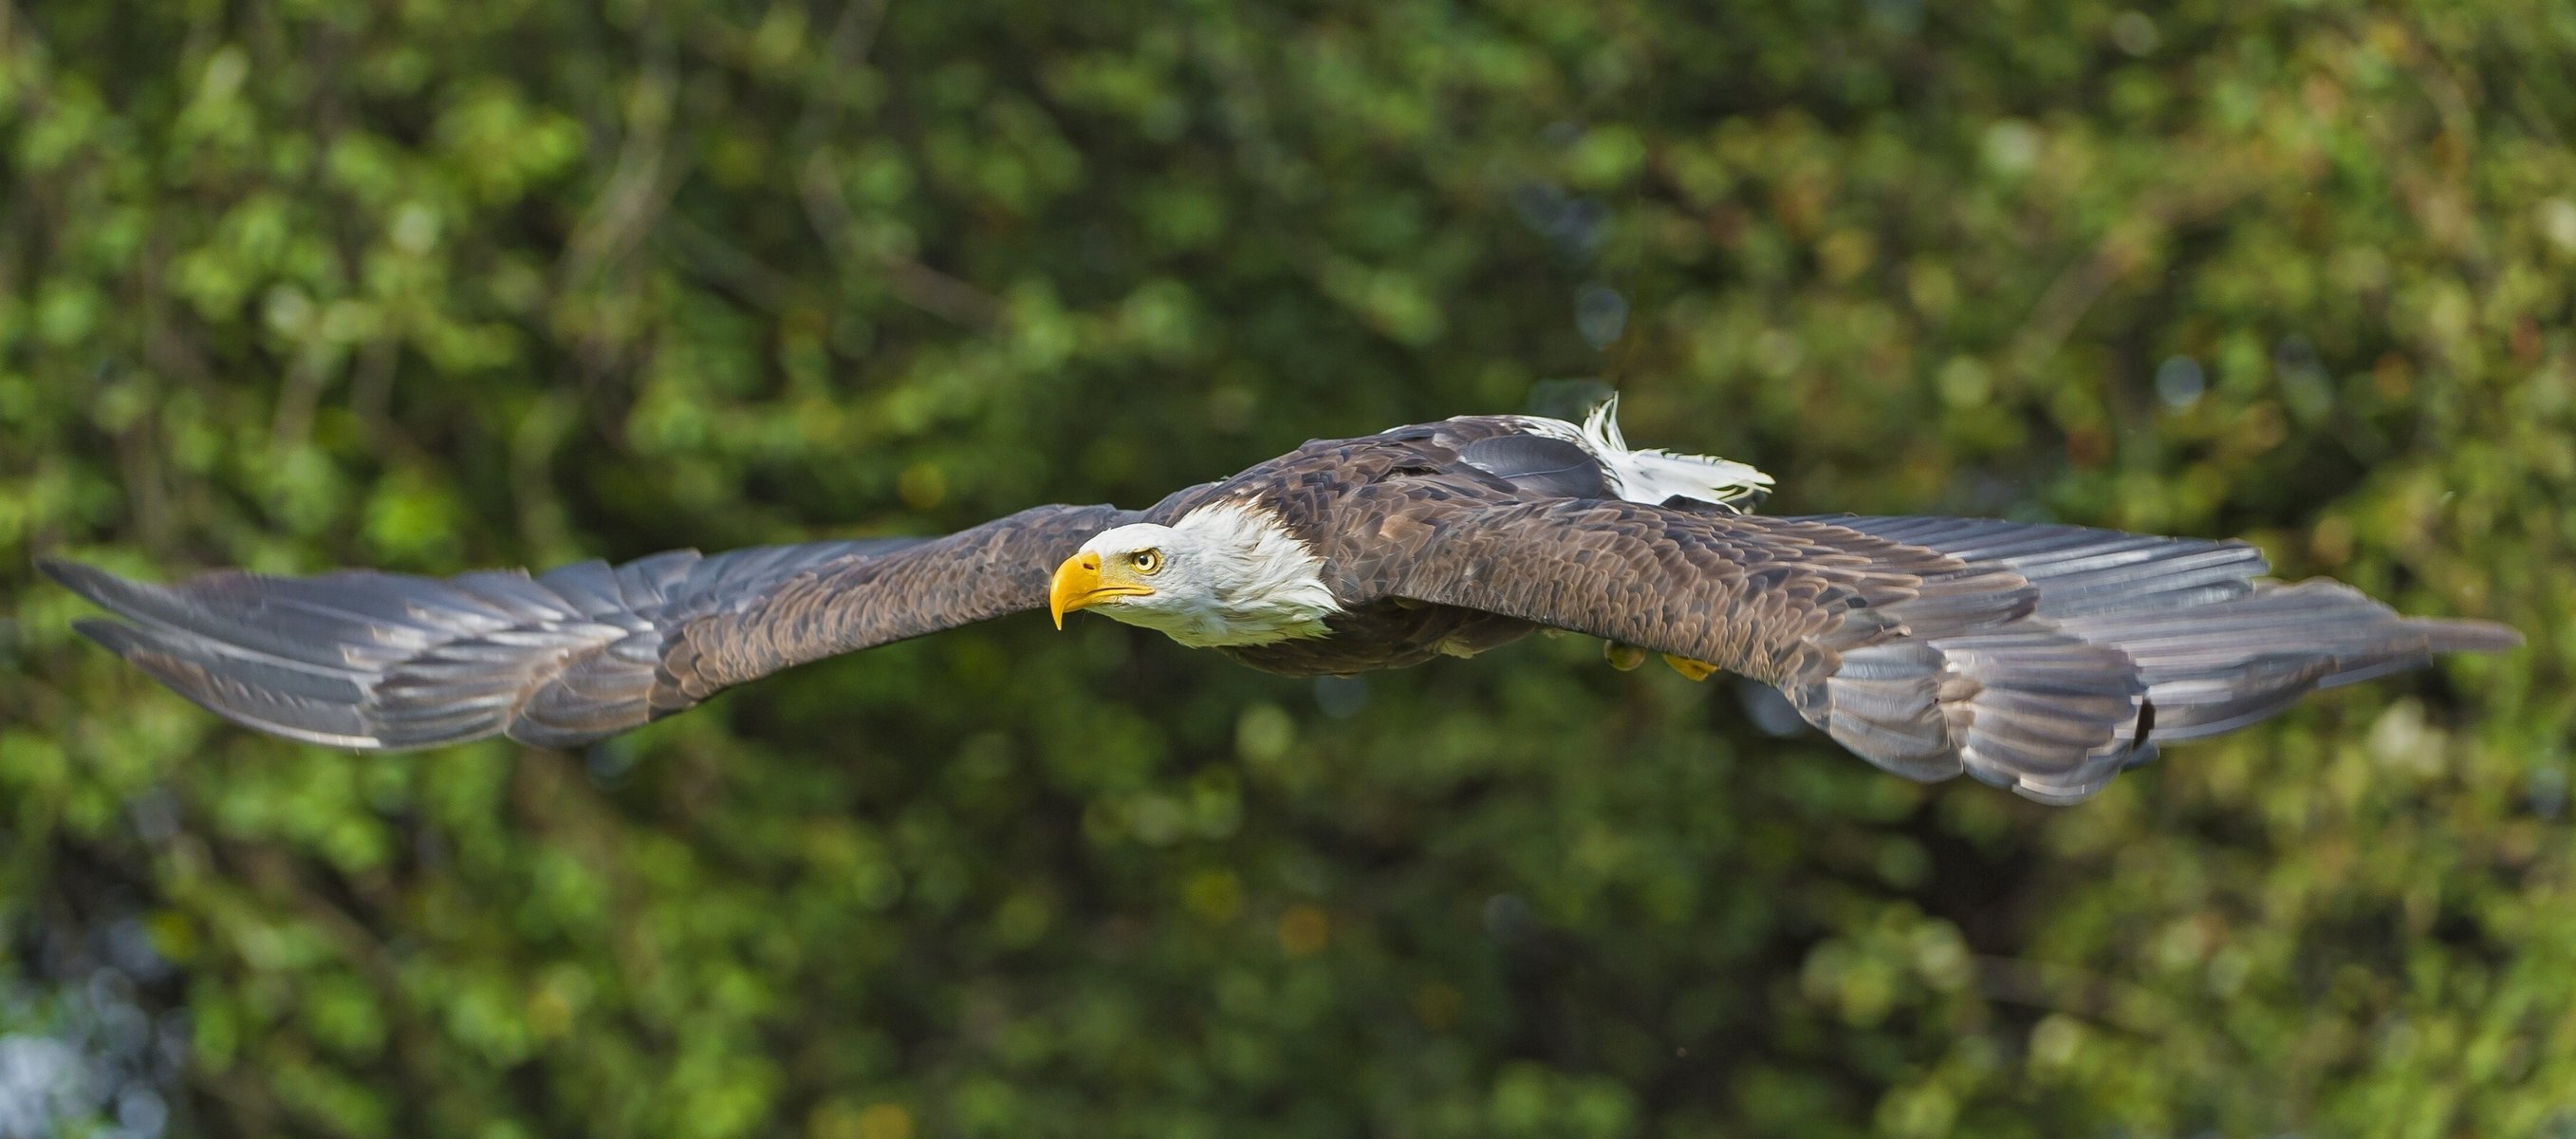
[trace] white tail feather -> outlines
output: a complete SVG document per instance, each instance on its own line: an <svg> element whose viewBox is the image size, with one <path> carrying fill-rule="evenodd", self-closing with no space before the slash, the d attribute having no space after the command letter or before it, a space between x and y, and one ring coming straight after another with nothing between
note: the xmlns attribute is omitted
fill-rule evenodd
<svg viewBox="0 0 2576 1139"><path fill-rule="evenodd" d="M1748 508L1774 485L1771 476L1746 464L1716 457L1680 454L1662 449L1630 449L1616 421L1618 398L1615 393L1591 411L1581 426L1550 418L1526 417L1523 421L1533 432L1575 443L1594 455L1620 499L1656 505L1674 497L1738 508Z"/></svg>

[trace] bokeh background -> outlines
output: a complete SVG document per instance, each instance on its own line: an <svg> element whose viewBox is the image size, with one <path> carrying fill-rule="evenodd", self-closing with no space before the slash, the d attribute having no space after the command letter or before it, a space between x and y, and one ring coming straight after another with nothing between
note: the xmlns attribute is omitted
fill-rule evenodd
<svg viewBox="0 0 2576 1139"><path fill-rule="evenodd" d="M1359 3L737 0L0 2L0 862L0 1134L287 1136L2055 1136L2576 1134L2576 829L2567 821L2576 449L2576 9L2558 0L2255 4L1377 0ZM227 564L298 573L351 563L427 573L843 535L937 533L1040 501L1145 502L1319 437L1474 411L1567 410L1615 384L1633 440L1751 460L1782 479L1769 510L1988 513L2259 541L2285 575L2335 574L2411 611L2512 621L2529 648L2326 695L2261 729L2181 748L2073 810L1885 776L1810 734L1769 735L1730 684L1603 668L1595 642L1536 639L1475 661L1318 685L1248 673L1108 621L1028 616L802 669L582 755L491 744L374 758L288 745L225 727L69 633L85 606L29 571L44 552L156 577Z"/></svg>

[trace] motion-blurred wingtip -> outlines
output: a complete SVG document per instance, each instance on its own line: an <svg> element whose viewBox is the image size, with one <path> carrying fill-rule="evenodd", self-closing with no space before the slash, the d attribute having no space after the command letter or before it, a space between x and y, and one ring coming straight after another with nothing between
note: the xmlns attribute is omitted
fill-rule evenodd
<svg viewBox="0 0 2576 1139"><path fill-rule="evenodd" d="M130 650L135 647L134 627L104 616L77 619L71 624L74 631L121 657L130 657Z"/></svg>
<svg viewBox="0 0 2576 1139"><path fill-rule="evenodd" d="M2438 620L2422 620L2433 650L2439 652L2502 652L2521 647L2525 642L2525 636L2517 629L2500 623L2478 620L2462 619Z"/></svg>
<svg viewBox="0 0 2576 1139"><path fill-rule="evenodd" d="M108 576L105 572L84 564L52 556L40 556L35 559L35 568L54 581L86 597L91 597L92 583L101 577Z"/></svg>
<svg viewBox="0 0 2576 1139"><path fill-rule="evenodd" d="M37 563L40 570L60 584L87 600L122 617L144 619L138 611L139 601L166 587L125 578L92 565L58 558L40 558ZM114 649L118 646L94 631L83 629L86 634Z"/></svg>

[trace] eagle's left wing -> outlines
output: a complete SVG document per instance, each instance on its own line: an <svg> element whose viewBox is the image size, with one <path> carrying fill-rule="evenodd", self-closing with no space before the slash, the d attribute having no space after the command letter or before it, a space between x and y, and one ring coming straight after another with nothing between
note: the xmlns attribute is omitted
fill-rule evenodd
<svg viewBox="0 0 2576 1139"><path fill-rule="evenodd" d="M1491 507L1425 502L1393 507L1416 517L1372 528L1402 548L1374 551L1363 592L1492 611L1712 664L1780 687L1807 720L1873 763L1921 780L1967 773L2046 802L2071 802L2097 792L2118 769L2152 755L2153 741L2213 735L2273 714L2314 688L2423 665L2437 652L2502 650L2520 642L2512 629L2486 622L2409 619L2334 581L2267 582L2261 553L2245 543L2155 537L2073 527L1945 518L1779 518L1677 510L1624 502L1558 500Z"/></svg>

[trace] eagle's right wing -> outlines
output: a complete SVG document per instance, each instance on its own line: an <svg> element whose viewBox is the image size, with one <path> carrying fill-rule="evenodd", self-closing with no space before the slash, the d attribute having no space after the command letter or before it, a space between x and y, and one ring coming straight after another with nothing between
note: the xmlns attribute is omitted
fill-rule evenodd
<svg viewBox="0 0 2576 1139"><path fill-rule="evenodd" d="M2277 713L2305 691L2424 664L2437 652L2502 650L2520 642L2514 630L2485 622L2408 619L2348 587L2321 579L2290 585L2259 579L2269 566L2245 543L2155 537L2065 526L1947 518L1779 518L1669 509L1624 502L1558 500L1492 507L1426 501L1397 506L1372 529L1406 548L1373 551L1370 590L1394 597L1487 610L1705 662L1779 686L1807 720L1879 766L1922 780L1969 774L2046 802L2070 802L2097 792L2118 769L2152 755L2154 742L2210 735Z"/></svg>
<svg viewBox="0 0 2576 1139"><path fill-rule="evenodd" d="M351 569L303 579L220 570L168 587L132 581L59 559L39 563L49 575L123 619L83 619L77 628L191 700L246 727L305 742L367 750L424 747L500 734L545 747L581 745L694 706L723 688L806 662L1045 605L1050 572L1092 535L1140 516L1108 506L1039 507L943 538L832 541L743 549L707 557L689 549L656 554L614 567L594 560L536 575L492 570L441 579Z"/></svg>

